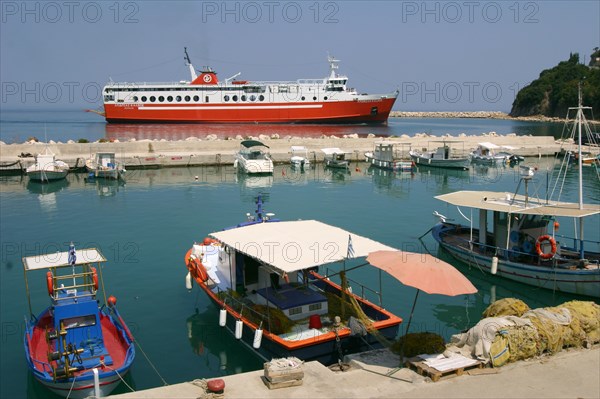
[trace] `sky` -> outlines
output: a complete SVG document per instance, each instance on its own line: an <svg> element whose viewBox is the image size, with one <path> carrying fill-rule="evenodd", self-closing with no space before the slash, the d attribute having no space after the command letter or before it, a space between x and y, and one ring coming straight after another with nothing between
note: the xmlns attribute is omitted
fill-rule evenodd
<svg viewBox="0 0 600 399"><path fill-rule="evenodd" d="M191 79L183 58L185 46L196 69L207 64L216 70L221 80L241 72L238 79L268 81L324 77L328 75L327 54L341 60L339 72L349 77L348 85L363 93L388 93L400 90L394 109L404 111L509 111L519 89L538 77L541 71L569 58L576 51L586 65L594 48L600 46L600 1L218 1L2 1L0 33L0 108L5 109L101 108L101 87L110 80L121 82L171 82Z"/></svg>

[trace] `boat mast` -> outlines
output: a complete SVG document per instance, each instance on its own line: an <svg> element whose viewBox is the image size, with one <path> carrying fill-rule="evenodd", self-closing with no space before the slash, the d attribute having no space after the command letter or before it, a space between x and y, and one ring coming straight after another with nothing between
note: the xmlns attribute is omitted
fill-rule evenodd
<svg viewBox="0 0 600 399"><path fill-rule="evenodd" d="M583 196L582 173L582 151L581 128L583 113L582 101L581 86L581 82L579 82L578 87L578 110L577 115L578 137L578 157L579 193L579 210L583 209Z"/></svg>
<svg viewBox="0 0 600 399"><path fill-rule="evenodd" d="M189 67L192 79L193 82L197 77L197 75L192 64L188 54L187 51L187 47L184 47L184 59L186 63L187 66Z"/></svg>

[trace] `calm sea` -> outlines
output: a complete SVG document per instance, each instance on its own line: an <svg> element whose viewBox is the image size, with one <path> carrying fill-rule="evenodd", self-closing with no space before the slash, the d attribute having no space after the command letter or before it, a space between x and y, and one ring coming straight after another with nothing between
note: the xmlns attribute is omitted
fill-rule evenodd
<svg viewBox="0 0 600 399"><path fill-rule="evenodd" d="M242 221L253 209L255 196L262 193L266 199L266 209L287 220L313 218L377 240L393 247L416 251L428 250L456 265L479 289L478 294L454 297L420 294L410 330L436 332L448 340L451 335L475 324L486 306L495 299L517 296L533 307L555 305L574 298L484 275L452 260L438 250L430 236L418 240L434 223L433 210L456 217L457 212L434 199L435 195L463 189L489 189L514 191L518 180L518 169L507 167L477 167L465 172L422 169L413 174L395 174L368 169L364 163L352 164L351 173L333 173L319 165L305 173L294 172L285 165L277 166L272 177L243 177L236 174L231 166L128 171L127 183L105 182L85 183L83 174L72 174L64 181L46 185L35 184L20 176L0 177L0 232L1 252L0 275L0 323L1 329L0 398L53 398L52 394L34 381L27 368L23 348L23 325L28 311L21 260L23 256L66 250L72 240L78 248L95 247L101 249L108 261L103 271L107 294L116 295L121 313L131 329L139 345L135 362L126 380L136 390L163 385L162 377L168 384L262 369L261 360L218 327L218 310L196 286L190 293L185 288L184 254L193 242L200 240L209 233ZM459 132L472 122L472 131L500 131L499 125L506 121L421 120L417 121L392 121L387 130L402 131L405 122L422 131ZM384 307L407 319L416 291L383 274ZM106 127L102 122L62 121L56 120L46 129L63 135L52 139L104 136ZM37 314L48 305L44 273L29 275L33 310ZM585 168L585 202L600 203L600 183L592 168ZM380 276L374 269L362 268L348 276L368 285L377 285ZM586 223L586 238L600 240L600 218L594 217ZM540 166L540 173L535 180L543 192L548 159L527 159ZM573 174L563 188L571 200L575 200L576 181ZM44 129L43 123L28 121L26 130L36 127L38 136ZM561 221L561 228L573 229L567 221ZM116 392L127 392L128 388L122 383Z"/></svg>
<svg viewBox="0 0 600 399"><path fill-rule="evenodd" d="M85 139L93 141L103 138L124 141L131 139L154 139L183 140L189 137L205 137L209 135L215 135L220 138L240 136L251 136L279 134L282 138L286 136L313 137L350 134L366 135L371 133L380 136L390 136L413 135L417 133L426 133L437 136L448 134L456 136L462 133L469 135L477 135L482 133L495 132L499 134L538 135L560 137L563 125L559 123L546 123L505 120L469 119L390 118L387 126L365 126L281 125L262 125L148 124L106 124L101 116L81 110L37 111L25 110L1 110L0 115L0 140L6 143L24 142L31 137L36 137L42 141L48 140L61 141Z"/></svg>

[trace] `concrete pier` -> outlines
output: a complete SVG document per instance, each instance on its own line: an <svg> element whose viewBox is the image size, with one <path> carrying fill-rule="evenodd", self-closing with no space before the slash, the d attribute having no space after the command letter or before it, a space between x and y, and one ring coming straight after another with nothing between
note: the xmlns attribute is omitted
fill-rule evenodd
<svg viewBox="0 0 600 399"><path fill-rule="evenodd" d="M86 159L96 152L115 152L118 160L124 164L126 168L146 168L177 167L232 164L241 140L234 139L216 140L190 138L182 141L144 140L123 142L65 143L47 143L32 142L17 144L5 144L0 142L0 173L17 173L33 163L34 157L22 157L23 153L34 155L45 151L46 146L61 160L73 167L83 167ZM549 136L517 136L513 134L499 136L492 132L485 135L457 137L441 137L418 134L412 137L407 136L385 139L397 143L397 156L408 156L409 148L422 149L434 149L441 145L441 140L449 141L456 155L467 154L481 142L491 142L498 145L508 145L517 148L511 152L524 156L541 156L552 155L561 150L561 144ZM375 142L382 141L381 137L358 138L351 135L350 137L308 138L288 138L284 139L265 137L256 138L269 146L273 160L277 163L289 163L291 145L302 145L308 148L311 161L318 162L323 160L322 148L335 147L348 151L352 160L364 160L364 153L373 150Z"/></svg>
<svg viewBox="0 0 600 399"><path fill-rule="evenodd" d="M476 370L458 376L433 383L426 378L406 368L398 369L399 358L386 351L369 352L350 358L351 369L344 372L334 372L316 361L303 364L304 378L301 386L269 390L262 381L263 370L255 371L222 377L225 382L225 398L235 399L250 398L362 398L544 398L600 398L600 392L600 347L589 349L567 350L552 355L508 364L500 368ZM135 398L202 398L203 390L189 381L177 384L113 396L120 399Z"/></svg>

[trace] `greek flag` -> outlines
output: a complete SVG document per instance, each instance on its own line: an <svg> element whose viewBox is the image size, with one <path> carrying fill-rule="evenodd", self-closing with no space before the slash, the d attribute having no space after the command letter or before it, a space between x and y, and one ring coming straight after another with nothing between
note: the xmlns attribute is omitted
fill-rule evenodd
<svg viewBox="0 0 600 399"><path fill-rule="evenodd" d="M348 245L347 254L347 258L352 258L356 255L355 254L353 247L351 236L349 234Z"/></svg>
<svg viewBox="0 0 600 399"><path fill-rule="evenodd" d="M73 243L71 243L69 247L68 262L73 266L75 265L76 261L76 256L75 247Z"/></svg>

